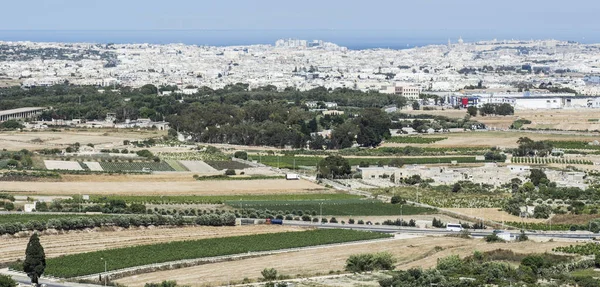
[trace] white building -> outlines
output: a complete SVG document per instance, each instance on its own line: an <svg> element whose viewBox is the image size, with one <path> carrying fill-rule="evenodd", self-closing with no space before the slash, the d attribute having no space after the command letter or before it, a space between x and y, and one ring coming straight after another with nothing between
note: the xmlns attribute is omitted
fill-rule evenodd
<svg viewBox="0 0 600 287"><path fill-rule="evenodd" d="M419 99L419 96L421 91L420 87L416 86L398 84L395 87L395 94L398 95L403 96L410 100L415 100Z"/></svg>

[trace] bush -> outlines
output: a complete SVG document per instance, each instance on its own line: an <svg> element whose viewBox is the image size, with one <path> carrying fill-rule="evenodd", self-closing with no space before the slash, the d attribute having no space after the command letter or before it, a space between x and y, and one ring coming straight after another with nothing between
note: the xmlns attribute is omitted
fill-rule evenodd
<svg viewBox="0 0 600 287"><path fill-rule="evenodd" d="M346 261L346 265L345 270L353 272L360 272L380 270L392 270L396 267L394 265L396 262L391 253L387 252L382 252L373 254L367 253L363 254L351 255Z"/></svg>
<svg viewBox="0 0 600 287"><path fill-rule="evenodd" d="M494 233L485 237L485 241L490 243L499 242L504 242L506 241L499 237L498 237L496 233Z"/></svg>
<svg viewBox="0 0 600 287"><path fill-rule="evenodd" d="M395 195L393 196L392 196L391 200L391 204L402 204L406 203L406 200L402 199L399 195Z"/></svg>
<svg viewBox="0 0 600 287"><path fill-rule="evenodd" d="M247 152L243 151L236 151L234 154L234 158L236 158L246 160L248 159L248 155Z"/></svg>
<svg viewBox="0 0 600 287"><path fill-rule="evenodd" d="M225 175L229 176L236 175L236 174L235 170L231 169L227 169L225 172Z"/></svg>
<svg viewBox="0 0 600 287"><path fill-rule="evenodd" d="M0 275L0 287L15 287L17 286L17 282L14 280L13 280L11 276L5 275Z"/></svg>
<svg viewBox="0 0 600 287"><path fill-rule="evenodd" d="M272 280L276 280L277 278L277 270L273 268L266 268L262 271L261 272L262 277L263 275L264 280L270 281Z"/></svg>

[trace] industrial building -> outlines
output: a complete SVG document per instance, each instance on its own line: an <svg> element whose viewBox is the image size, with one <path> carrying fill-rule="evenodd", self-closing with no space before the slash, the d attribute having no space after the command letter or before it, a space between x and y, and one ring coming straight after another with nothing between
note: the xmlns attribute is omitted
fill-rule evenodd
<svg viewBox="0 0 600 287"><path fill-rule="evenodd" d="M0 111L0 122L10 120L14 120L31 119L36 117L40 115L47 108L39 107L30 107L26 108L21 108L8 110Z"/></svg>

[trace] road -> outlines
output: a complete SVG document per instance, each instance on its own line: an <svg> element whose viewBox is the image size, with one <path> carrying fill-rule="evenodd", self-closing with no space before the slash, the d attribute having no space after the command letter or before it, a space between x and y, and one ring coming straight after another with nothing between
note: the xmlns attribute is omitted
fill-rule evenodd
<svg viewBox="0 0 600 287"><path fill-rule="evenodd" d="M445 229L430 229L407 227L379 225L338 224L334 223L317 224L309 222L295 221L289 221L283 220L284 225L310 227L315 227L319 228L332 229L336 228L341 229L346 229L370 231L374 232L391 233L423 234L440 235L456 234L458 232L449 231ZM524 232L528 236L558 238L581 239L593 239L599 235L593 233L573 232ZM492 234L494 232L490 230L467 230L475 237L484 237ZM511 232L511 235L515 236L520 234L520 232Z"/></svg>
<svg viewBox="0 0 600 287"><path fill-rule="evenodd" d="M52 280L44 278L39 279L39 284L44 284L48 287L99 287L102 285L87 284L83 284L71 282L60 282L56 280ZM31 285L31 281L29 277L27 277L24 273L9 271L7 267L3 269L0 269L0 274L8 275L12 277L12 279L23 285Z"/></svg>

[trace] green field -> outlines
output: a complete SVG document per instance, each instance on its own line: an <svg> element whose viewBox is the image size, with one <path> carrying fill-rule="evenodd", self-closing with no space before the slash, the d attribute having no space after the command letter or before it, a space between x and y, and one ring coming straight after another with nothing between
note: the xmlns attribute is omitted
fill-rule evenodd
<svg viewBox="0 0 600 287"><path fill-rule="evenodd" d="M347 242L388 238L392 236L387 234L335 229L324 229L307 231L242 236L173 242L114 249L63 256L46 260L47 265L45 274L65 278L94 274L104 272L104 266L100 258L107 260L108 271L150 264L181 260L265 251Z"/></svg>
<svg viewBox="0 0 600 287"><path fill-rule="evenodd" d="M236 208L241 208L264 209L274 211L279 211L287 214L300 209L304 212L314 212L319 215L322 207L322 215L345 216L377 216L400 215L433 214L435 210L427 208L419 207L408 205L390 204L375 200L367 200L348 199L344 200L331 200L321 201L317 200L281 201L231 201L225 202L229 205Z"/></svg>
<svg viewBox="0 0 600 287"><path fill-rule="evenodd" d="M394 136L396 137L392 137L385 142L394 143L416 144L429 144L433 143L447 139L447 137L430 137L408 136Z"/></svg>
<svg viewBox="0 0 600 287"><path fill-rule="evenodd" d="M103 203L114 199L126 201L128 203L147 203L158 204L162 203L169 204L220 204L231 201L235 202L244 201L285 201L308 200L332 200L355 199L361 198L361 196L341 193L332 193L330 194L284 194L262 195L249 195L217 196L131 196L111 195L107 196L97 195L90 195L90 201L97 203Z"/></svg>
<svg viewBox="0 0 600 287"><path fill-rule="evenodd" d="M596 150L600 150L600 146L593 145L589 145L587 141L550 141L550 142L554 148L569 149L583 149Z"/></svg>
<svg viewBox="0 0 600 287"><path fill-rule="evenodd" d="M377 164L388 165L393 159L400 159L405 164L448 164L455 160L458 163L473 163L484 162L482 161L477 161L475 157L463 156L458 156L456 157L421 157L417 158L413 157L383 157L361 158L356 158L346 157L350 164L350 165L355 166L362 162L368 163L371 165L379 165ZM319 161L325 157L309 156L261 156L261 163L274 167L287 168L291 169L295 167L297 170L300 166L315 167ZM258 156L253 156L252 160L258 160Z"/></svg>
<svg viewBox="0 0 600 287"><path fill-rule="evenodd" d="M166 163L170 166L176 171L180 171L184 172L189 170L186 167L179 163L179 161L175 160L165 160Z"/></svg>
<svg viewBox="0 0 600 287"><path fill-rule="evenodd" d="M167 163L163 161L160 162L104 162L100 162L100 165L104 171L115 171L113 172L122 171L143 171L144 167L152 171L173 171L175 170Z"/></svg>

